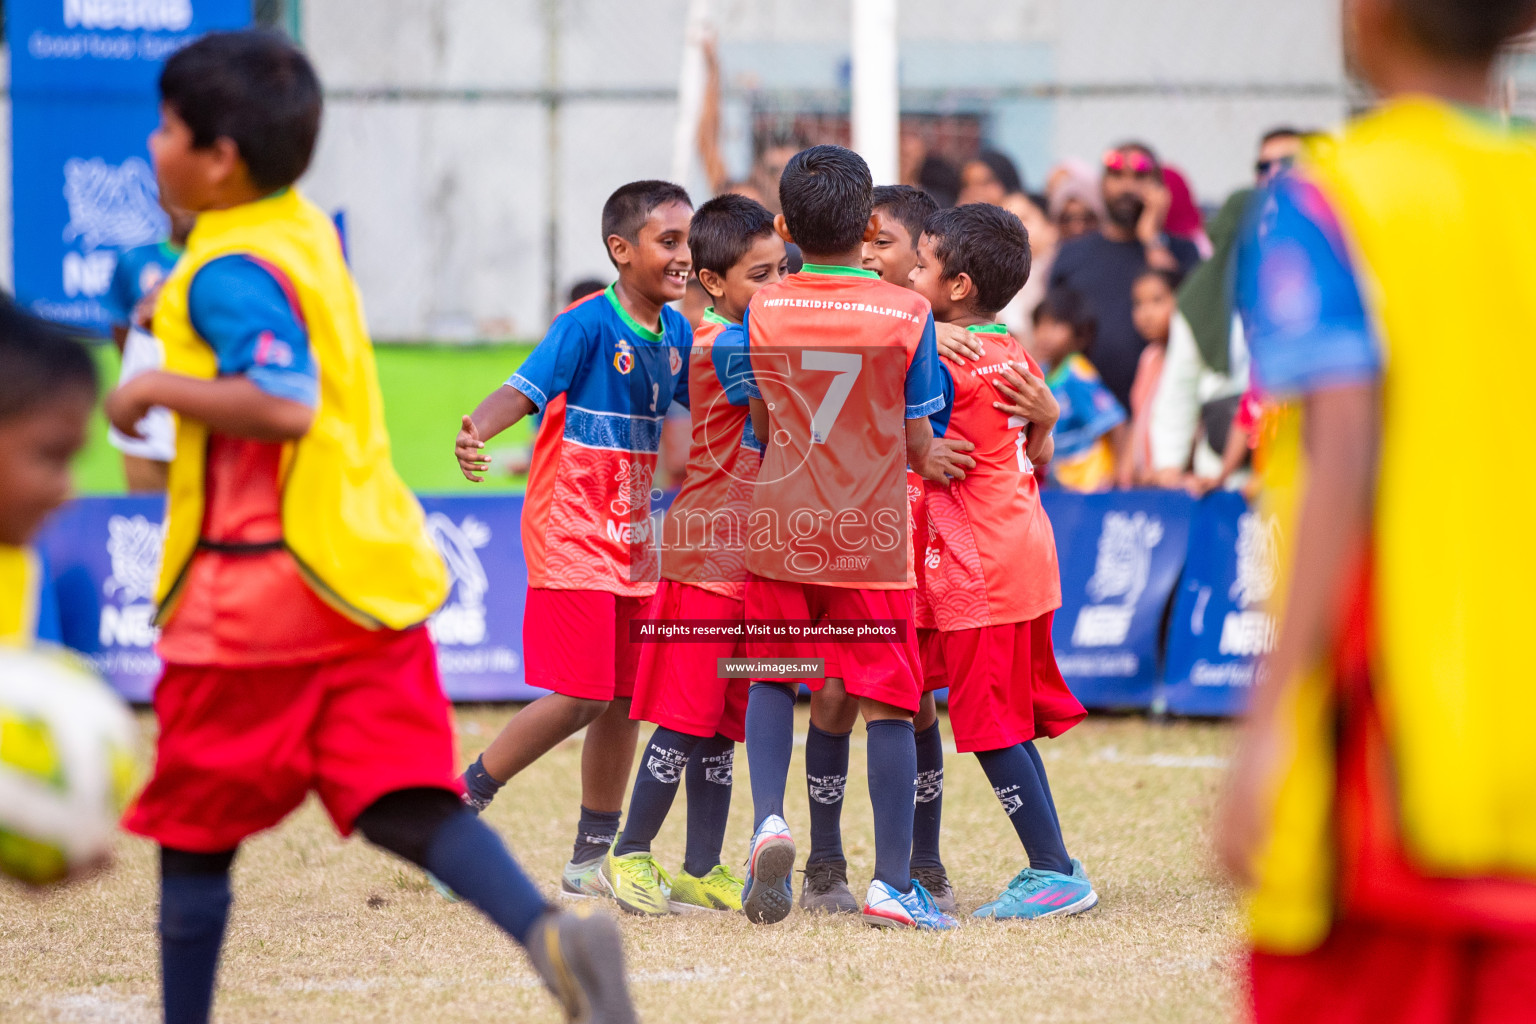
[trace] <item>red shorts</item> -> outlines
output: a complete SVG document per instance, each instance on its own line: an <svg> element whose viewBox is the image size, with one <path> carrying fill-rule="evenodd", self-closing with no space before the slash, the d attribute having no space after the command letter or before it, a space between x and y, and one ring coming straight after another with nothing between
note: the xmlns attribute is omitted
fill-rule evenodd
<svg viewBox="0 0 1536 1024"><path fill-rule="evenodd" d="M629 621L646 616L651 598L623 596L603 591L529 588L526 597L523 626L525 680L528 684L576 698L604 701L629 697L633 694L642 645L631 643Z"/></svg>
<svg viewBox="0 0 1536 1024"><path fill-rule="evenodd" d="M921 653L931 687L936 679L949 686L948 710L958 752L998 750L1042 736L1056 737L1086 718L1086 711L1064 682L1056 663L1051 637L1052 612L1032 620L961 630L931 632Z"/></svg>
<svg viewBox="0 0 1536 1024"><path fill-rule="evenodd" d="M828 619L865 620L897 620L905 623L905 639L882 643L845 643L810 640L798 642L748 642L749 656L764 658L824 658L826 677L843 679L846 693L916 712L923 690L922 671L913 619L914 590L861 589L774 580L753 576L747 581L745 599L747 621L792 619L816 622Z"/></svg>
<svg viewBox="0 0 1536 1024"><path fill-rule="evenodd" d="M250 835L277 824L314 790L341 834L349 834L357 816L382 795L404 788L433 787L459 791L449 704L441 688L434 646L425 628L379 634L375 645L330 661L289 666L232 668L167 664L153 697L160 728L154 775L124 819L124 828L173 848L196 853L230 850Z"/></svg>
<svg viewBox="0 0 1536 1024"><path fill-rule="evenodd" d="M935 628L918 628L917 633L921 663L924 672L923 679L923 693L930 693L950 686L941 659L933 657L933 645L939 631Z"/></svg>
<svg viewBox="0 0 1536 1024"><path fill-rule="evenodd" d="M630 713L632 719L651 722L688 735L711 737L719 733L737 742L743 741L749 680L719 678L717 659L739 656L741 645L734 638L716 642L702 643L653 642L641 644L638 671ZM665 619L714 619L742 622L744 602L677 581L662 580L652 604L650 617Z"/></svg>
<svg viewBox="0 0 1536 1024"><path fill-rule="evenodd" d="M1252 954L1248 963L1254 1024L1521 1024L1536 1019L1536 940L1484 939L1428 934L1390 926L1348 920L1338 923L1322 947L1304 955Z"/></svg>

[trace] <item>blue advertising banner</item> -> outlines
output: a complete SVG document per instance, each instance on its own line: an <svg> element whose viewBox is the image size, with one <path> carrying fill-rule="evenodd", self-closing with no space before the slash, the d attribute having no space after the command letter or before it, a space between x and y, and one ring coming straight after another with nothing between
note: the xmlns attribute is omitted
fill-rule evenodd
<svg viewBox="0 0 1536 1024"><path fill-rule="evenodd" d="M35 313L86 330L105 331L110 320L103 302L120 250L163 240L169 226L161 207L145 141L157 122L156 81L166 56L206 31L247 26L251 17L250 0L15 0L5 5L6 35L11 58L13 246L17 300Z"/></svg>
<svg viewBox="0 0 1536 1024"><path fill-rule="evenodd" d="M1278 579L1279 536L1275 516L1251 511L1240 494L1217 492L1198 502L1191 525L1192 539L1169 624L1165 680L1168 711L1181 714L1227 716L1241 713L1254 680L1258 657L1268 653L1274 644L1276 624L1266 607Z"/></svg>
<svg viewBox="0 0 1536 1024"><path fill-rule="evenodd" d="M148 702L161 668L154 651L153 596L161 553L163 499L147 498L82 498L68 504L53 517L38 542L48 562L57 591L64 643L86 654L103 676L130 701ZM530 700L545 692L523 684L522 619L527 577L520 542L521 499L503 496L486 498L423 498L428 528L450 570L450 598L429 624L437 643L445 690L453 700Z"/></svg>
<svg viewBox="0 0 1536 1024"><path fill-rule="evenodd" d="M1056 535L1064 601L1054 620L1053 639L1062 676L1084 705L1096 708L1143 708L1151 706L1158 690L1160 640L1165 609L1184 563L1189 537L1193 500L1181 492L1151 490L1088 495L1048 490L1042 496Z"/></svg>

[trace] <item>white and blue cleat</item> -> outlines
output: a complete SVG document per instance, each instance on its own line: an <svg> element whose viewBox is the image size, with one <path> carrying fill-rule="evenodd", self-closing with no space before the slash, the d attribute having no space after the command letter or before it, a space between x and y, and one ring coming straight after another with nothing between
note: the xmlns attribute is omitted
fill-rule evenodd
<svg viewBox="0 0 1536 1024"><path fill-rule="evenodd" d="M793 904L791 880L795 859L795 847L786 822L778 815L769 815L759 825L751 841L742 896L742 909L751 922L761 924L777 923L788 915Z"/></svg>
<svg viewBox="0 0 1536 1024"><path fill-rule="evenodd" d="M871 882L862 914L863 921L872 926L890 928L908 928L922 930L948 930L957 927L956 919L938 908L931 895L921 883L913 879L911 891L903 893L877 878Z"/></svg>

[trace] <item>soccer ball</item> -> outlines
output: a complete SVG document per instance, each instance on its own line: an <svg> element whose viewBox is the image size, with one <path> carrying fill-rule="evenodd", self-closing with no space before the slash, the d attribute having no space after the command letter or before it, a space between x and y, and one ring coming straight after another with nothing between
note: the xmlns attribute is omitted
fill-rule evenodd
<svg viewBox="0 0 1536 1024"><path fill-rule="evenodd" d="M37 885L49 884L103 860L129 794L133 771L134 723L123 701L92 672L64 654L0 646L0 873Z"/></svg>

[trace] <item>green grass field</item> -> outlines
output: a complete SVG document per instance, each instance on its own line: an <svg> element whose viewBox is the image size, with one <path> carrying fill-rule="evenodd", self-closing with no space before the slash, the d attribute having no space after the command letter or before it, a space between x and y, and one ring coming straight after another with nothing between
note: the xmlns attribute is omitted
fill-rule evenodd
<svg viewBox="0 0 1536 1024"><path fill-rule="evenodd" d="M408 485L419 493L447 493L477 488L461 476L452 455L453 440L462 415L472 410L489 391L508 378L531 349L530 345L479 345L471 346L390 344L376 348L380 382L396 465ZM98 411L92 419L90 441L76 464L78 491L83 494L123 494L124 484L120 454L108 444L105 420ZM494 458L533 440L531 424L520 424L487 446ZM96 349L104 383L110 386L118 376L117 351L105 343ZM522 480L500 472L487 478L478 490L521 490Z"/></svg>
<svg viewBox="0 0 1536 1024"><path fill-rule="evenodd" d="M652 1022L904 1022L1213 1024L1237 1019L1237 917L1231 893L1215 879L1208 854L1208 822L1232 732L1228 725L1185 722L1161 725L1138 718L1095 718L1043 748L1070 851L1083 859L1101 895L1101 906L1081 917L1035 923L966 922L950 935L892 933L796 911L778 926L755 927L738 915L713 914L621 921L641 1019ZM313 800L279 828L248 842L235 866L236 903L225 948L215 1020L221 1023L284 1021L349 1024L378 1021L553 1022L559 1017L517 950L470 908L441 901L418 871L359 842L338 840ZM0 885L0 1022L149 1022L158 1018L155 857L150 843L122 835L111 872L41 897ZM487 817L551 894L571 843L578 802L579 741L572 739L508 785ZM950 755L945 793L945 858L965 911L991 897L1022 864L1019 846L973 756ZM860 731L856 731L844 821L851 880L862 895L874 855ZM476 706L458 711L458 738L465 758L478 753L512 709ZM725 852L730 863L745 857L750 801L745 754L738 750L735 805ZM655 849L669 869L681 862L685 797L682 793ZM808 826L802 762L796 752L787 817L802 839ZM152 718L142 714L147 769Z"/></svg>

